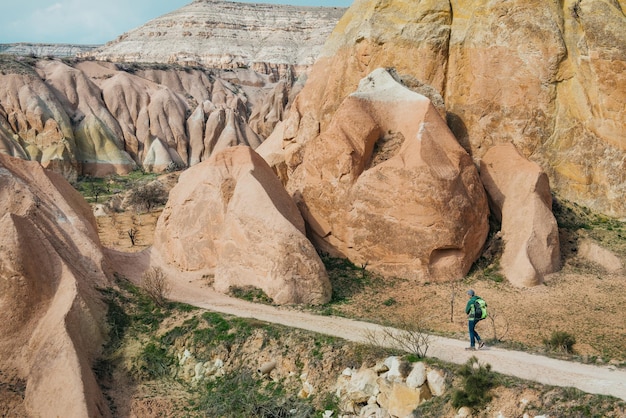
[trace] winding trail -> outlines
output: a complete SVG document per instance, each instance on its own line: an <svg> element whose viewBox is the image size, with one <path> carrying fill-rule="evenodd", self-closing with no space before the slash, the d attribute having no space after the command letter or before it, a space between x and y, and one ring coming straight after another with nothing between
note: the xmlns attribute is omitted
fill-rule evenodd
<svg viewBox="0 0 626 418"><path fill-rule="evenodd" d="M596 366L548 358L523 352L487 347L479 351L465 351L468 342L443 337L433 336L429 338L428 356L452 363L463 364L474 354L481 362L489 363L494 371L547 385L577 388L587 393L609 395L626 400L626 370L615 368L611 366ZM315 315L285 307L277 307L252 303L217 293L203 284L201 279L194 279L187 281L174 281L170 299L209 310L246 318L251 318L342 338L350 341L364 343L368 342L368 335L382 335L384 327L375 324L338 317Z"/></svg>

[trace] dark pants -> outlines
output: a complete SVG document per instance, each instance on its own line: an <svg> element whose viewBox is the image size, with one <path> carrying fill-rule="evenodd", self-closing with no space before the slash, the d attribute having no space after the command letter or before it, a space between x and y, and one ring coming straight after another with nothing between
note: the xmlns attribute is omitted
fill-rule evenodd
<svg viewBox="0 0 626 418"><path fill-rule="evenodd" d="M471 347L475 347L475 341L478 341L480 344L481 338L479 335L475 330L475 325L480 321L478 321L472 319L468 320L468 326L469 330L470 342Z"/></svg>

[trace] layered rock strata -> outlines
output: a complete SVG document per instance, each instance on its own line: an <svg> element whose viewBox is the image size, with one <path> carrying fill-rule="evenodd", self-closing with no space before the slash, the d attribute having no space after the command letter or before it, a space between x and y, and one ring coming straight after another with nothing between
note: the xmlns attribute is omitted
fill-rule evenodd
<svg viewBox="0 0 626 418"><path fill-rule="evenodd" d="M438 112L427 98L406 88L386 70L379 69L363 79L357 90L342 102L325 132L302 145L294 143L286 145L287 163L291 171L287 187L297 202L309 228L311 238L317 247L334 255L339 255L386 275L404 277L419 281L440 281L463 277L480 252L488 231L488 204L477 171L470 157L457 142Z"/></svg>
<svg viewBox="0 0 626 418"><path fill-rule="evenodd" d="M306 303L317 304L328 302L331 295L331 286L323 264L312 245L306 237L304 222L297 208L265 161L249 147L238 146L229 148L213 155L210 159L185 171L172 191L167 205L156 226L154 248L165 262L176 267L181 271L198 271L214 275L214 289L225 293L232 287L254 286L261 289L278 304Z"/></svg>
<svg viewBox="0 0 626 418"><path fill-rule="evenodd" d="M108 60L120 62L149 62L178 63L186 65L202 65L214 68L234 68L249 67L258 70L269 70L284 71L290 68L297 71L314 63L324 42L346 9L335 7L299 7L295 6L208 0L196 0L186 6L150 21L138 28L124 34L88 55L100 60Z"/></svg>
<svg viewBox="0 0 626 418"><path fill-rule="evenodd" d="M5 54L10 54L24 56L33 56L44 57L48 56L57 57L73 57L79 54L88 53L102 45L65 44L35 43L19 42L21 43L14 43L0 44L0 53Z"/></svg>

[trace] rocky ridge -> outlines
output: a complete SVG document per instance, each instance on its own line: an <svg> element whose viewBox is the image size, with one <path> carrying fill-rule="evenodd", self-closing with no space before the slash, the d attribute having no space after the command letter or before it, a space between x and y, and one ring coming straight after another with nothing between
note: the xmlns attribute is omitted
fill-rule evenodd
<svg viewBox="0 0 626 418"><path fill-rule="evenodd" d="M8 44L0 44L0 54L9 54L23 56L33 56L44 57L48 56L61 58L68 57L74 57L77 55L87 53L101 46L99 45L65 44L30 43L10 43Z"/></svg>
<svg viewBox="0 0 626 418"><path fill-rule="evenodd" d="M150 21L140 27L126 33L96 50L83 55L102 60L122 62L148 62L177 63L185 65L201 65L213 68L246 68L263 69L268 65L275 68L292 66L299 71L314 63L324 42L346 9L335 7L307 7L208 0L196 0L186 6Z"/></svg>
<svg viewBox="0 0 626 418"><path fill-rule="evenodd" d="M109 174L125 174L139 167L151 171L188 167L208 158L212 152L232 145L243 144L256 148L282 117L291 96L298 88L292 74L280 78L245 69L235 70L212 70L150 66L143 67L88 61L70 65L59 60L47 59L26 63L15 60L5 60L0 78L0 151L24 159L39 161L44 167L60 172L71 182L81 175L105 176Z"/></svg>
<svg viewBox="0 0 626 418"><path fill-rule="evenodd" d="M2 278L0 304L3 308L0 313L1 331L4 336L0 342L0 368L3 381L22 382L15 384L24 388L20 393L12 389L12 385L0 385L0 398L8 405L16 405L16 409L9 411L7 416L111 416L91 368L108 333L105 324L106 308L95 288L109 285L107 260L102 251L95 221L88 204L60 175L44 169L37 162L28 162L0 154L0 277Z"/></svg>

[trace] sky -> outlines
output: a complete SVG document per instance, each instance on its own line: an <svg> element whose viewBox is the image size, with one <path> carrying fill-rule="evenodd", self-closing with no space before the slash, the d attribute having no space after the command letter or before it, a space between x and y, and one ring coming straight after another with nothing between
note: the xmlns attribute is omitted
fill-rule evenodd
<svg viewBox="0 0 626 418"><path fill-rule="evenodd" d="M9 0L3 6L0 15L0 43L15 43L20 42L43 43L103 44L130 30L140 26L150 20L189 4L193 0ZM258 0L254 1L238 0L253 3L289 4L300 6L322 6L349 7L353 0Z"/></svg>

